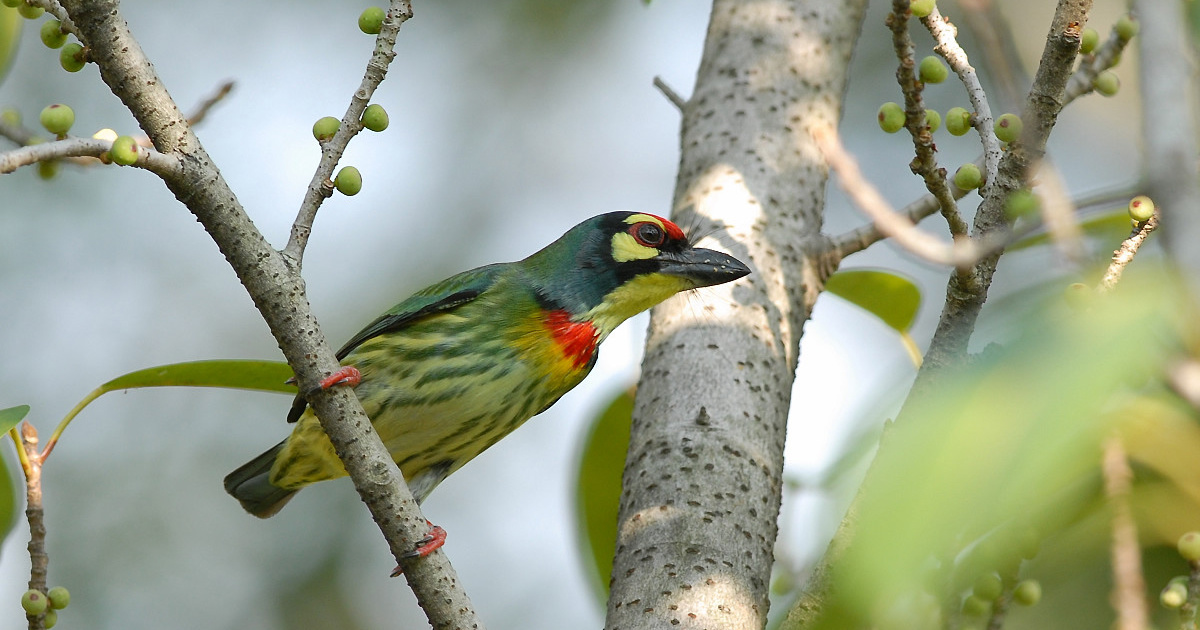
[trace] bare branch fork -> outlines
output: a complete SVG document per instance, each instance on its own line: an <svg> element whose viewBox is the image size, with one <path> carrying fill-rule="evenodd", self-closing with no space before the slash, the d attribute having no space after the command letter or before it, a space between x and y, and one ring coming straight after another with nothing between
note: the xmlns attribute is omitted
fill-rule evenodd
<svg viewBox="0 0 1200 630"><path fill-rule="evenodd" d="M838 176L839 184L853 202L873 220L873 226L884 238L892 238L895 243L911 253L929 262L959 268L968 268L983 257L1001 249L1013 239L1007 234L992 234L979 241L966 236L956 237L952 243L946 243L918 229L911 218L894 210L879 192L862 174L855 161L841 144L835 129L830 125L813 126L813 137L830 167Z"/></svg>
<svg viewBox="0 0 1200 630"><path fill-rule="evenodd" d="M991 130L992 119L985 93L976 90L980 83L956 39L953 25L946 22L935 7L935 11L921 21L938 43L934 51L942 55L964 84L976 113L973 123L985 147L983 155L974 162L982 168L986 177L981 194L987 196L991 184L997 180L997 172L988 162L994 144L997 161L1002 154ZM1107 40L1094 52L1082 57L1076 69L1068 81L1062 101L1064 107L1075 99L1092 91L1092 80L1102 71L1112 66L1130 40L1121 38L1114 26ZM889 236L876 223L872 222L839 235L830 236L828 250L830 255L839 260L858 252ZM911 202L898 211L913 224L940 210L939 199L932 194L927 194ZM956 200L970 191L962 191L949 182L950 192ZM1116 195L1101 195L1104 200L1117 196L1127 196L1125 190ZM1073 232L1073 226L1066 225L1065 234ZM1089 205L1093 201L1080 201L1080 206ZM1057 217L1069 221L1071 217ZM988 112L985 117L979 112Z"/></svg>
<svg viewBox="0 0 1200 630"><path fill-rule="evenodd" d="M354 93L337 131L333 137L321 143L322 158L308 187L296 219L293 224L289 241L282 251L283 255L299 269L302 265L303 253L311 233L312 223L322 202L332 194L333 186L330 178L350 140L364 128L361 122L361 117L377 87L385 77L389 66L395 56L394 45L401 24L412 16L411 3L393 1L386 15L373 52L359 87Z"/></svg>
<svg viewBox="0 0 1200 630"><path fill-rule="evenodd" d="M230 263L276 338L303 391L313 389L321 379L340 367L308 303L298 266L316 205L302 205L288 248L284 252L274 250L255 226L193 132L186 119L164 87L120 13L118 0L63 0L59 9L56 2L46 2L57 18L68 18L104 81L135 117L159 153L178 161L178 167L158 173L170 190L195 215ZM399 470L373 429L354 393L346 388L332 388L309 396L312 405L355 486L383 534L434 629L483 627L444 554L438 551L415 563L406 555L427 531L426 523ZM361 88L356 93L336 140L326 147L329 171L345 143L353 133L356 117L385 72L400 25L413 14L408 0L392 0Z"/></svg>

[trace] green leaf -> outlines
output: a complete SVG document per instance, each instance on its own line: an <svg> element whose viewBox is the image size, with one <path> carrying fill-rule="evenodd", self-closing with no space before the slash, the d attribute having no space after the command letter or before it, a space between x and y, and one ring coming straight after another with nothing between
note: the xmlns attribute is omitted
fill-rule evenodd
<svg viewBox="0 0 1200 630"><path fill-rule="evenodd" d="M901 333L907 332L915 320L920 304L921 296L920 289L909 279L889 271L862 269L838 271L826 281L825 290L850 302L877 316L886 324Z"/></svg>
<svg viewBox="0 0 1200 630"><path fill-rule="evenodd" d="M2 455L0 455L0 548L17 521L17 504L19 492L16 484ZM27 405L21 405L0 410L0 437L16 426L28 413L31 408ZM15 448L20 448L19 444L14 444Z"/></svg>
<svg viewBox="0 0 1200 630"><path fill-rule="evenodd" d="M12 531L17 522L19 489L11 474L2 451L0 451L0 549L8 534Z"/></svg>
<svg viewBox="0 0 1200 630"><path fill-rule="evenodd" d="M601 414L596 417L584 444L577 476L577 523L583 534L579 538L587 543L597 592L606 600L617 534L617 521L623 469L629 441L634 398L631 389L618 394Z"/></svg>
<svg viewBox="0 0 1200 630"><path fill-rule="evenodd" d="M52 435L49 444L57 441L62 432L77 415L93 401L108 392L137 388L175 386L200 387L215 387L295 394L298 388L285 382L294 375L289 365L281 362L253 360L210 360L164 365L140 370L123 375L105 383L91 392L66 415Z"/></svg>
<svg viewBox="0 0 1200 630"><path fill-rule="evenodd" d="M0 83L7 74L16 53L20 39L21 29L25 20L19 14L16 8L0 5Z"/></svg>
<svg viewBox="0 0 1200 630"><path fill-rule="evenodd" d="M1131 230L1130 218L1126 207L1121 208L1081 221L1079 225L1085 236L1107 244L1118 243L1130 234ZM1051 242L1051 235L1043 228L1031 235L1021 239L1005 248L1009 252L1030 248L1047 244Z"/></svg>
<svg viewBox="0 0 1200 630"><path fill-rule="evenodd" d="M293 376L293 371L286 363L273 361L247 360L209 360L165 365L135 371L108 381L99 388L100 393L134 388L172 386L229 388L294 394L298 391L295 386L285 382Z"/></svg>
<svg viewBox="0 0 1200 630"><path fill-rule="evenodd" d="M839 622L842 628L883 624L868 617L889 609L881 594L901 604L908 595L895 586L914 583L914 575L926 575L929 584L943 584L947 576L927 573L933 564L953 571L963 551L979 548L978 562L1002 571L1018 562L1017 548L1006 540L1028 530L1052 535L1075 526L1083 510L1095 500L1101 445L1129 414L1121 407L1148 383L1163 379L1163 365L1182 348L1188 318L1182 297L1186 291L1162 278L1127 271L1120 290L1098 299L1087 312L1069 311L1052 301L1028 315L1020 335L963 366L939 375L939 380L907 403L904 413L886 429L863 494L855 504L856 532L835 569L839 601L828 606L863 618ZM961 576L972 579L980 567L963 566ZM1063 536L1079 535L1082 530L1074 528ZM995 545L973 543L994 539Z"/></svg>
<svg viewBox="0 0 1200 630"><path fill-rule="evenodd" d="M21 405L4 409L0 409L0 434L5 433L14 427L27 415L30 410L29 405Z"/></svg>

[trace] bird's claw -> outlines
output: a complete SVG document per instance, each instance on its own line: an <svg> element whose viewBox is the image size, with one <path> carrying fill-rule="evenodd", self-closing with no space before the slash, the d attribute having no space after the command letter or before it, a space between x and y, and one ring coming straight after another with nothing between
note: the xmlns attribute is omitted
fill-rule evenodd
<svg viewBox="0 0 1200 630"><path fill-rule="evenodd" d="M407 559L423 557L427 556L444 545L447 537L446 531L441 527L433 524L427 520L430 529L424 538L416 542L413 549L401 555L402 558ZM396 577L403 574L403 566L397 566L391 574L391 577Z"/></svg>
<svg viewBox="0 0 1200 630"><path fill-rule="evenodd" d="M361 383L361 374L358 369L352 366L344 366L322 380L313 388L307 393L312 394L336 386L343 385L351 387L355 387Z"/></svg>

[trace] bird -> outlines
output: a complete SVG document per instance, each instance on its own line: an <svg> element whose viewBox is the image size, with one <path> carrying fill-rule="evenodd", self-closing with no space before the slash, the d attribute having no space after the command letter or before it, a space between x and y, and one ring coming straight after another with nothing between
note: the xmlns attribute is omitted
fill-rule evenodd
<svg viewBox="0 0 1200 630"><path fill-rule="evenodd" d="M451 276L411 295L366 326L335 353L342 367L317 387L352 386L375 430L398 465L416 501L421 503L445 478L531 418L547 409L584 379L596 363L599 346L620 323L682 291L734 281L750 273L748 266L726 253L695 247L683 230L670 220L648 213L622 211L603 214L585 220L542 249L520 261L486 265ZM286 439L227 475L223 486L250 514L264 519L277 513L302 487L348 474L302 392L296 397L287 419L296 425ZM445 531L431 524L430 534L418 544L412 555L426 556L445 542Z"/></svg>

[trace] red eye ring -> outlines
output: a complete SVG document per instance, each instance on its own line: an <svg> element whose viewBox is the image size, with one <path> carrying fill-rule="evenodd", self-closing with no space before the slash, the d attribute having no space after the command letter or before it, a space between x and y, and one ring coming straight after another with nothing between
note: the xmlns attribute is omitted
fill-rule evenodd
<svg viewBox="0 0 1200 630"><path fill-rule="evenodd" d="M638 244L647 247L656 248L660 246L665 242L666 234L662 227L652 222L639 222L629 228L629 232Z"/></svg>

